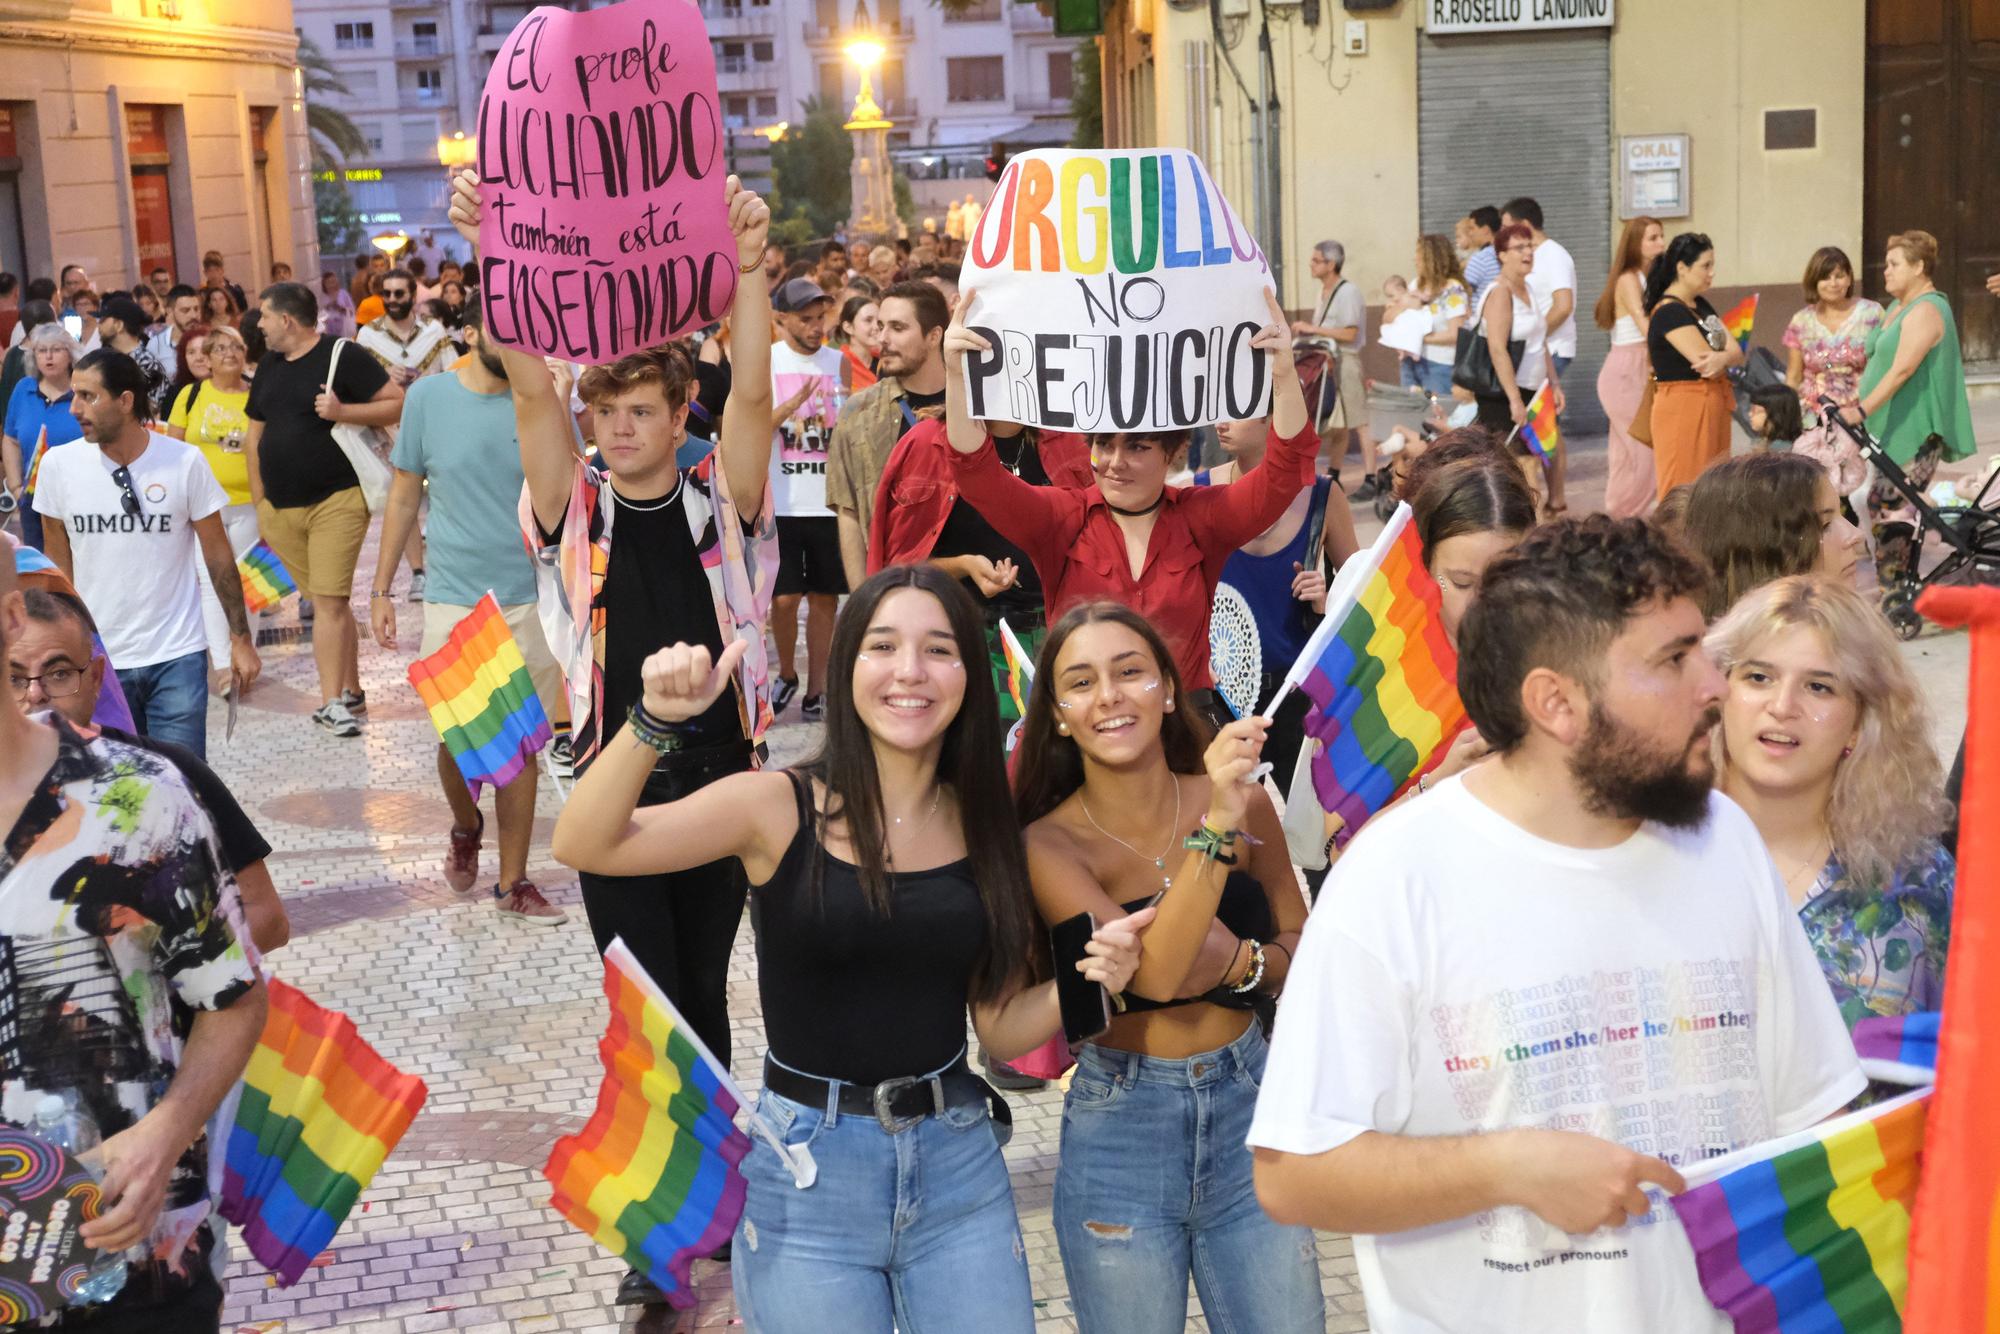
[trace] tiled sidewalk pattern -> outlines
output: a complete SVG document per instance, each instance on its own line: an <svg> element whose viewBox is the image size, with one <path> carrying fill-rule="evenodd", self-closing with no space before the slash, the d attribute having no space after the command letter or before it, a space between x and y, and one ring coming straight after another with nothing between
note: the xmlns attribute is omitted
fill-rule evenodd
<svg viewBox="0 0 2000 1334"><path fill-rule="evenodd" d="M364 638L361 664L371 707L361 740L338 740L310 726L304 715L318 703L309 645L286 633L265 649L266 677L243 704L233 742L223 742L220 707L211 713L211 759L276 849L269 863L293 923L293 941L269 960L273 970L323 1004L346 1012L388 1059L428 1081L430 1101L340 1234L333 1250L294 1288L280 1290L242 1258L232 1268L223 1330L283 1334L325 1329L385 1334L464 1329L526 1333L672 1328L609 1302L624 1268L546 1206L551 1190L539 1171L556 1136L580 1128L594 1105L604 1013L599 966L572 875L547 857L547 836L560 803L545 781L530 873L572 921L551 931L499 919L486 895L497 868L490 803L480 891L461 899L440 876L448 809L436 785L435 736L402 675L409 652L389 653ZM1016 1133L1006 1151L1026 1235L1040 1329L1072 1330L1049 1211L1062 1111L1059 1090L1012 1096ZM737 939L730 976L735 1077L754 1093L765 1051L748 923ZM1328 1235L1320 1243L1330 1331L1366 1329L1349 1242ZM695 1321L702 1328L727 1326L736 1318L724 1268L703 1262L696 1270L705 1297ZM818 729L790 721L771 735L778 761L798 759L815 743ZM281 631L296 623L290 604L275 620Z"/></svg>

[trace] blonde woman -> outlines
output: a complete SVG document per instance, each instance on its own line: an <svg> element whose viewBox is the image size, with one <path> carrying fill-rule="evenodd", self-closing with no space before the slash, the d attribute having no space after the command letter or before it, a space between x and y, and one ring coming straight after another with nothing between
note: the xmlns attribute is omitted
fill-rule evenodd
<svg viewBox="0 0 2000 1334"><path fill-rule="evenodd" d="M1766 841L1849 1027L1863 1017L1938 1009L1941 1001L1955 863L1937 836L1949 817L1925 704L1884 619L1847 581L1803 574L1768 583L1746 595L1709 633L1707 647L1730 685L1716 742L1721 789L1748 812Z"/></svg>

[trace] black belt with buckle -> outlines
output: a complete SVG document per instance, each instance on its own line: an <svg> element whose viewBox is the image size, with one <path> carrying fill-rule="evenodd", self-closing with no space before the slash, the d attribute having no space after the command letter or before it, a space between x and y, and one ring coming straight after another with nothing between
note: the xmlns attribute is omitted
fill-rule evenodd
<svg viewBox="0 0 2000 1334"><path fill-rule="evenodd" d="M1011 1112L1005 1099L974 1072L962 1053L951 1065L933 1075L897 1077L872 1086L823 1079L795 1071L766 1058L763 1083L771 1092L805 1106L825 1108L830 1088L836 1089L839 1114L874 1118L889 1134L899 1134L926 1118L959 1107L981 1103L998 1124L1003 1144L1011 1134Z"/></svg>

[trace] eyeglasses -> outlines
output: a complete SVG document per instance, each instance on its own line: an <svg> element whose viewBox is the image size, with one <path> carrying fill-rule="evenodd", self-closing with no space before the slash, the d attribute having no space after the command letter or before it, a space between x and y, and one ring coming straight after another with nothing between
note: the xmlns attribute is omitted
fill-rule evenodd
<svg viewBox="0 0 2000 1334"><path fill-rule="evenodd" d="M113 479L121 488L120 504L126 514L133 517L139 517L144 513L127 466L121 466L114 469L111 475Z"/></svg>
<svg viewBox="0 0 2000 1334"><path fill-rule="evenodd" d="M38 675L11 675L9 681L16 698L25 698L33 685L40 684L44 697L51 699L64 698L74 695L80 690L83 676L82 670L74 667L56 667Z"/></svg>

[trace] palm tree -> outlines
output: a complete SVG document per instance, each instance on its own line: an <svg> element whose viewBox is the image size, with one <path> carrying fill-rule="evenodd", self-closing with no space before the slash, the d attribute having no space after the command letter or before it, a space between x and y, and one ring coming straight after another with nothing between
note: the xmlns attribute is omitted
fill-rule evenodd
<svg viewBox="0 0 2000 1334"><path fill-rule="evenodd" d="M336 159L349 160L368 154L369 144L360 128L346 115L323 99L347 95L347 89L323 52L311 38L302 34L298 38L297 62L302 74L307 107L307 119L315 170L329 170Z"/></svg>

